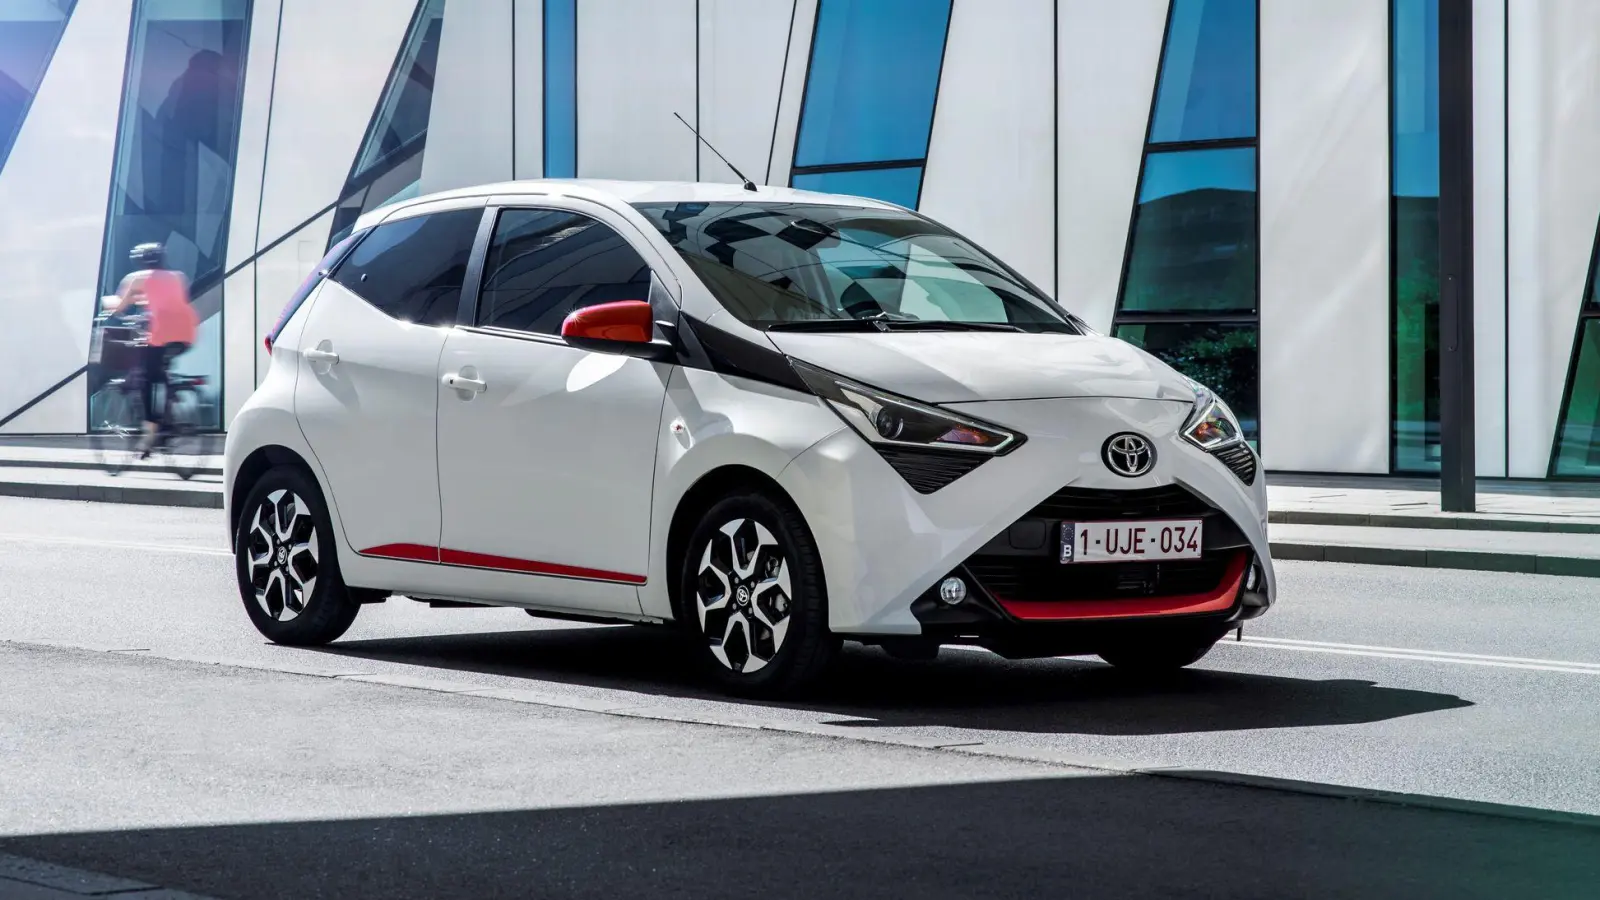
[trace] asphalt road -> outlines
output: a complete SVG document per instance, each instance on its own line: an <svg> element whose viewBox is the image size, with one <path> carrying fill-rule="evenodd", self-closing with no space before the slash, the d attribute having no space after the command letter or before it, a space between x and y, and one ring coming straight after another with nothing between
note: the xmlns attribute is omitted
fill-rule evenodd
<svg viewBox="0 0 1600 900"><path fill-rule="evenodd" d="M511 610L435 610L400 599L366 609L344 641L319 651L265 645L238 608L217 512L0 499L0 851L221 897L662 896L716 893L782 896L1591 896L1600 878L1600 584L1582 579L1284 563L1279 609L1180 679L1141 686L1088 659L1008 663L980 652L949 650L935 663L903 663L866 649L850 652L815 697L788 705L734 703L704 689L661 629L552 625ZM1344 788L1399 792L1407 806L1326 798ZM1238 785L1283 778L1295 791ZM1181 778L1126 773L1170 769Z"/></svg>

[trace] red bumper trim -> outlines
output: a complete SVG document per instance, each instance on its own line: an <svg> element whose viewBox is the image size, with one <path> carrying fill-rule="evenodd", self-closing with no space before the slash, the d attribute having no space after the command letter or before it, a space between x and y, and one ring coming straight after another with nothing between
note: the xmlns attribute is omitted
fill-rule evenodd
<svg viewBox="0 0 1600 900"><path fill-rule="evenodd" d="M1248 559L1248 553L1238 551L1229 564L1218 587L1212 591L1194 594L1128 599L1100 599L1065 601L1025 602L996 597L997 602L1014 618L1024 621L1060 621L1174 615L1219 612L1231 608L1243 583Z"/></svg>
<svg viewBox="0 0 1600 900"><path fill-rule="evenodd" d="M360 555L398 560L511 573L536 575L637 585L646 584L645 576L499 556L412 544L388 544L360 551Z"/></svg>

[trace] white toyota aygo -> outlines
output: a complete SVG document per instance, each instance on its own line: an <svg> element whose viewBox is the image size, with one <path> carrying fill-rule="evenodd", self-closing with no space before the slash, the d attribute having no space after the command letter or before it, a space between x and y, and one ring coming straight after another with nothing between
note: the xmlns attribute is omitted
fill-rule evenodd
<svg viewBox="0 0 1600 900"><path fill-rule="evenodd" d="M942 644L977 645L1009 658L1096 654L1113 665L1148 672L1185 667L1274 601L1263 476L1226 403L1138 348L1094 332L1017 273L956 233L908 209L860 198L740 185L537 181L476 187L406 202L368 214L334 247L288 304L267 340L271 368L231 426L226 449L226 501L241 598L256 629L280 644L322 644L342 636L362 606L399 595L441 606L502 605L575 621L674 623L715 678L737 693L781 695L816 679L845 639L878 646L899 657L931 658Z"/></svg>

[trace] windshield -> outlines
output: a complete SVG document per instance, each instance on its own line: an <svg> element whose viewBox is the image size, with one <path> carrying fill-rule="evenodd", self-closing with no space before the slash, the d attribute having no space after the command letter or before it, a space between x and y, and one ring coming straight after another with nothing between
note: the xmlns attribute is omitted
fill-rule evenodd
<svg viewBox="0 0 1600 900"><path fill-rule="evenodd" d="M637 204L729 312L752 327L790 330L850 330L861 327L888 330L996 330L1081 334L1080 323L1000 262L961 237L924 218L909 212L800 203L688 202Z"/></svg>

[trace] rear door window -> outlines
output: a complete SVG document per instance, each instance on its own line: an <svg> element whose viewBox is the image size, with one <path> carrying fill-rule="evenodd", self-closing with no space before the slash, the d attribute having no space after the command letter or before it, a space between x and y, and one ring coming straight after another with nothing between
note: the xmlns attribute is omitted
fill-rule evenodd
<svg viewBox="0 0 1600 900"><path fill-rule="evenodd" d="M463 209L418 216L384 224L372 230L349 254L334 273L332 279L395 319L427 325L450 325L456 321L463 283L483 211L479 209Z"/></svg>
<svg viewBox="0 0 1600 900"><path fill-rule="evenodd" d="M651 300L651 269L629 242L610 227L588 216L564 210L508 209L499 214L486 259L477 321L480 326L544 334L557 334L565 318L574 310L602 303L629 300Z"/></svg>

